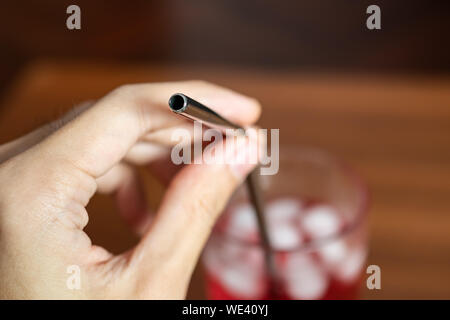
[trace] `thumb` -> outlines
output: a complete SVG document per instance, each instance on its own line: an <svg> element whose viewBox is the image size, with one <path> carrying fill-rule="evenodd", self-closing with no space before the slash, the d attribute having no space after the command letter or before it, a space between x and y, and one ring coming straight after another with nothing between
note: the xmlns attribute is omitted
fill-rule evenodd
<svg viewBox="0 0 450 320"><path fill-rule="evenodd" d="M177 293L186 290L192 272L204 245L216 220L234 191L256 165L250 159L257 159L256 155L251 153L257 153L257 142L252 139L239 137L238 139L245 139L246 143L231 143L227 139L223 146L217 145L210 151L217 154L219 148L227 150L228 156L224 157L225 163L191 164L182 169L176 176L169 187L153 225L136 248L132 260L142 276L146 277L158 258L164 265L156 269L164 270L164 274L171 274L175 277L161 277L166 287L171 280L175 286L186 286L178 289ZM155 277L150 285L154 286L154 280L159 278ZM237 161L237 159L245 159L245 161ZM139 277L142 281L150 282Z"/></svg>

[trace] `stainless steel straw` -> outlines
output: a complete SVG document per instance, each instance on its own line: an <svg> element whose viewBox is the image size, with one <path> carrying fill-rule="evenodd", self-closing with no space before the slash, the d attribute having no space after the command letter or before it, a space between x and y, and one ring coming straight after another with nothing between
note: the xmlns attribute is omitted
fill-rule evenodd
<svg viewBox="0 0 450 320"><path fill-rule="evenodd" d="M195 121L199 121L211 127L222 129L232 128L245 130L240 126L224 118L214 111L200 103L185 95L180 93L176 93L171 96L168 103L172 111L178 114ZM272 282L271 289L276 291L277 285L277 277L275 261L271 251L270 240L268 234L265 216L264 215L264 203L261 189L260 191L258 180L258 172L259 168L257 167L249 174L246 180L247 187L250 199L255 210L258 225L265 256L266 267Z"/></svg>

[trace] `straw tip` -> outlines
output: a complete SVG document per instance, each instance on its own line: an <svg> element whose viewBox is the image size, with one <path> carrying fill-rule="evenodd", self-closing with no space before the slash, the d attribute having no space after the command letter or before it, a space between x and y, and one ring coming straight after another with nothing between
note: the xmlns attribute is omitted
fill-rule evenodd
<svg viewBox="0 0 450 320"><path fill-rule="evenodd" d="M183 112L186 108L188 104L188 100L186 96L185 95L180 93L176 93L171 96L168 102L169 106L173 112L179 113Z"/></svg>

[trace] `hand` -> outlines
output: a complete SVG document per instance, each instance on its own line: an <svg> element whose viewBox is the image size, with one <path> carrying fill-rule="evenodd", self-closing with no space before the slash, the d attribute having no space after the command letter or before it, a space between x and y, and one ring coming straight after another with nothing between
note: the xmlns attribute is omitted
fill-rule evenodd
<svg viewBox="0 0 450 320"><path fill-rule="evenodd" d="M142 207L137 178L131 164L151 163L170 153L172 131L181 127L192 128L191 124L172 114L167 106L168 97L175 92L182 92L194 97L237 123L248 125L256 121L260 112L259 104L255 100L217 86L199 81L190 82L126 85L115 90L93 104L79 108L62 119L0 147L0 298L68 299L72 298L93 299L115 298L136 299L175 299L184 298L193 269L213 225L232 192L252 169L254 165L200 164L185 165L173 178L157 213L152 221ZM115 194L119 199L121 215L143 236L137 246L120 255L114 255L93 244L83 229L88 224L88 214L85 207L96 191ZM80 268L81 286L79 290L70 290L67 285L67 268L73 264ZM240 148L235 153L247 152L248 148Z"/></svg>

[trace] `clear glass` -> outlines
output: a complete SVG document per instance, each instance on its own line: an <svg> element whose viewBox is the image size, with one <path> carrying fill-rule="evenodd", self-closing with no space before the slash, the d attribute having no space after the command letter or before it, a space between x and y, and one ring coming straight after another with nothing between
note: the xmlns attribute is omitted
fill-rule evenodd
<svg viewBox="0 0 450 320"><path fill-rule="evenodd" d="M280 148L280 165L278 174L271 176L260 176L266 202L266 216L269 226L269 234L273 247L272 252L275 258L278 277L277 293L269 289L270 283L264 264L263 250L259 243L259 238L253 211L249 202L244 186L236 193L216 225L203 254L203 261L205 266L207 297L211 299L357 299L368 249L366 224L367 220L367 192L364 185L351 169L326 152L310 148Z"/></svg>

